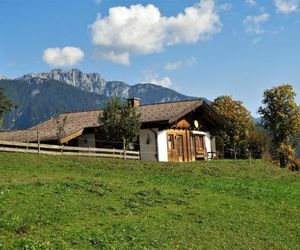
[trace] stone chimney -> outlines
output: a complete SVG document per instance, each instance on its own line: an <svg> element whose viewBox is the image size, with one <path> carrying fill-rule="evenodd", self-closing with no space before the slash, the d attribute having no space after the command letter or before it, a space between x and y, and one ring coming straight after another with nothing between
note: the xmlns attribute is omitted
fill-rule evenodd
<svg viewBox="0 0 300 250"><path fill-rule="evenodd" d="M134 107L136 107L140 105L140 98L128 98L127 101L128 101L128 105L133 108Z"/></svg>

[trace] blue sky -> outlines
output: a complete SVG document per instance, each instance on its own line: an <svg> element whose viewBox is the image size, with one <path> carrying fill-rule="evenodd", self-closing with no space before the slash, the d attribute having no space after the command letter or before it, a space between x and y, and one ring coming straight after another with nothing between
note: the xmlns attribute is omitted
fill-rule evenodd
<svg viewBox="0 0 300 250"><path fill-rule="evenodd" d="M132 84L143 82L154 82L174 89L184 94L212 99L220 95L231 95L236 99L242 100L255 117L261 101L264 89L283 83L290 83L300 95L300 0L294 0L214 0L166 0L162 1L106 0L0 0L0 73L10 78L17 77L26 73L48 71L54 68L77 68L87 72L99 72L106 80L120 80ZM296 101L300 102L299 94Z"/></svg>

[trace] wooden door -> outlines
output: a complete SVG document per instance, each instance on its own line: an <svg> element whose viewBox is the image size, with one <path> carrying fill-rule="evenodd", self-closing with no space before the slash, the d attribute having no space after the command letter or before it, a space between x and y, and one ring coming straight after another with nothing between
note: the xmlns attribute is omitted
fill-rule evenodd
<svg viewBox="0 0 300 250"><path fill-rule="evenodd" d="M168 156L168 160L170 161L177 162L188 161L190 158L190 154L189 152L190 148L189 141L186 130L170 129L167 133L167 140Z"/></svg>
<svg viewBox="0 0 300 250"><path fill-rule="evenodd" d="M184 157L184 146L183 135L177 135L176 139L177 149L178 160L179 162L183 162L185 160Z"/></svg>

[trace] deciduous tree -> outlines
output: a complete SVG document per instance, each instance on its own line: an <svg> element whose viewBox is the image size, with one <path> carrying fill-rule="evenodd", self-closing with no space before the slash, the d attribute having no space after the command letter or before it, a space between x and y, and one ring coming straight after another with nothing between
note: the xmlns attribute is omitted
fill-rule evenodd
<svg viewBox="0 0 300 250"><path fill-rule="evenodd" d="M269 135L265 129L263 129L261 125L255 125L251 131L250 129L248 140L248 149L251 154L252 157L255 158L260 159L264 157L268 156L269 147L269 143L270 139Z"/></svg>
<svg viewBox="0 0 300 250"><path fill-rule="evenodd" d="M6 97L2 89L0 87L0 120L1 122L3 117L13 106L12 102Z"/></svg>
<svg viewBox="0 0 300 250"><path fill-rule="evenodd" d="M224 142L225 149L228 153L228 151L233 151L239 154L245 154L247 149L247 143L249 132L254 126L250 112L246 109L241 101L233 100L231 96L220 96L213 101L212 105L217 111L227 122L224 126L222 130L220 131L220 135Z"/></svg>
<svg viewBox="0 0 300 250"><path fill-rule="evenodd" d="M136 107L131 107L126 104L122 104L118 97L112 97L107 103L102 115L100 115L99 120L102 125L102 128L105 134L107 139L114 142L122 142L125 138L126 144L130 143L135 142L138 136L141 124L140 115L137 111Z"/></svg>
<svg viewBox="0 0 300 250"><path fill-rule="evenodd" d="M282 85L269 89L264 92L262 101L263 105L259 108L259 112L262 116L262 122L263 126L271 132L273 145L275 149L275 153L274 157L279 160L281 167L286 167L289 162L289 158L294 156L294 148L297 141L295 140L296 136L300 133L300 106L295 102L295 98L296 94L291 85L287 84L286 85Z"/></svg>
<svg viewBox="0 0 300 250"><path fill-rule="evenodd" d="M66 135L65 127L66 125L67 120L67 116L64 116L64 117L60 119L60 116L59 116L55 118L57 129L56 133L57 137L59 143L61 143L61 141Z"/></svg>

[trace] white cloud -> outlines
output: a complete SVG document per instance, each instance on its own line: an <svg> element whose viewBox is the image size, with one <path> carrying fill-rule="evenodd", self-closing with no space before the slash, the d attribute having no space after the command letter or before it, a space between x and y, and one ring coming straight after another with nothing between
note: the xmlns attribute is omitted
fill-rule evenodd
<svg viewBox="0 0 300 250"><path fill-rule="evenodd" d="M299 0L274 0L274 3L278 12L285 14L288 14L297 11L297 10L299 6Z"/></svg>
<svg viewBox="0 0 300 250"><path fill-rule="evenodd" d="M271 16L267 13L263 13L263 14L256 16L247 16L245 20L244 19L244 24L246 27L246 32L248 33L263 34L264 32L263 28L262 27L262 23L264 23L268 21L270 17Z"/></svg>
<svg viewBox="0 0 300 250"><path fill-rule="evenodd" d="M156 78L149 79L147 82L146 80L146 82L158 85L165 87L170 87L172 84L172 82L170 78L168 77L164 77L160 79Z"/></svg>
<svg viewBox="0 0 300 250"><path fill-rule="evenodd" d="M80 62L84 57L84 53L80 48L72 47L66 47L62 48L49 48L45 50L44 51L43 55L43 59L48 65L56 67L73 66Z"/></svg>
<svg viewBox="0 0 300 250"><path fill-rule="evenodd" d="M246 0L246 3L251 6L256 6L257 4L256 0Z"/></svg>
<svg viewBox="0 0 300 250"><path fill-rule="evenodd" d="M143 81L141 82L144 83L151 83L157 85L158 85L169 88L173 84L171 79L167 76L163 77L162 78L150 71L145 71L144 74L145 76Z"/></svg>
<svg viewBox="0 0 300 250"><path fill-rule="evenodd" d="M121 54L128 53L128 61L131 54L137 54L142 55L161 52L166 47L181 43L194 43L206 39L221 29L221 23L214 4L214 0L201 0L200 2L191 7L186 8L183 13L170 17L162 16L159 9L155 6L151 4L144 6L139 4L128 7L120 7L122 6L110 8L108 16L104 17L98 17L91 25L92 40L95 45L99 46L105 50L115 54Z"/></svg>
<svg viewBox="0 0 300 250"><path fill-rule="evenodd" d="M186 60L182 60L174 62L169 62L165 64L164 69L167 71L175 71L184 66L191 66L195 64L196 64L197 60L195 57L192 57Z"/></svg>
<svg viewBox="0 0 300 250"><path fill-rule="evenodd" d="M166 63L165 67L163 68L167 71L173 71L177 70L182 67L183 63L183 61L178 61L176 62L170 62Z"/></svg>
<svg viewBox="0 0 300 250"><path fill-rule="evenodd" d="M113 51L109 51L107 52L102 52L100 53L101 57L112 62L121 64L125 65L129 65L130 63L129 57L129 53L128 52L122 53L116 53Z"/></svg>

